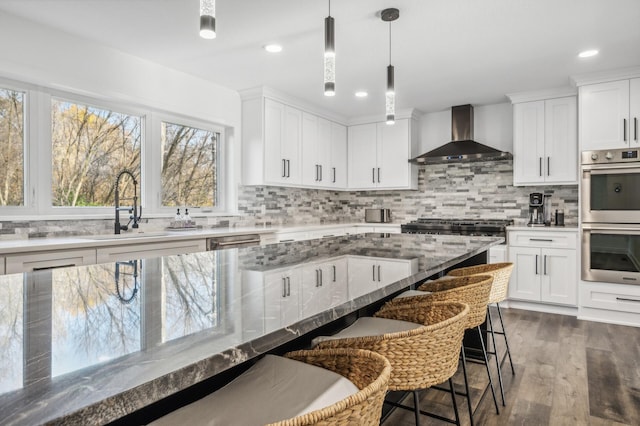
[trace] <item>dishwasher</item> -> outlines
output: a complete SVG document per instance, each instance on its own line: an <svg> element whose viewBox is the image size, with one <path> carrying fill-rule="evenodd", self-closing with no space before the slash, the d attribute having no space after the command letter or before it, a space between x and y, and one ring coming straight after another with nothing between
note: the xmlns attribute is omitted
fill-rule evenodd
<svg viewBox="0 0 640 426"><path fill-rule="evenodd" d="M216 237L211 237L206 239L206 247L208 251L221 249L253 246L260 245L260 234L245 234L243 235L232 235Z"/></svg>

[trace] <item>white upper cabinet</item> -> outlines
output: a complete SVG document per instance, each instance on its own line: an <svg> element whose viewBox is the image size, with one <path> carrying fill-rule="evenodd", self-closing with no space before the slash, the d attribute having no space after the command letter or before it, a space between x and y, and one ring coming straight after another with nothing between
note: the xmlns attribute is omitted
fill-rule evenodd
<svg viewBox="0 0 640 426"><path fill-rule="evenodd" d="M348 130L348 184L350 189L417 189L417 167L407 162L416 151L417 141L417 126L412 119L398 119L394 125L390 126L385 123L373 123L350 126Z"/></svg>
<svg viewBox="0 0 640 426"><path fill-rule="evenodd" d="M577 108L575 96L514 103L514 185L565 184L577 184L578 174L577 119Z"/></svg>
<svg viewBox="0 0 640 426"><path fill-rule="evenodd" d="M301 180L301 171L300 148L302 128L302 115L301 111L269 99L264 99L265 116L264 123L264 144L265 154L264 171L266 183L299 184Z"/></svg>
<svg viewBox="0 0 640 426"><path fill-rule="evenodd" d="M640 78L631 79L584 85L579 88L580 106L580 132L581 150L596 150L601 149L632 148L640 146L639 124L640 116Z"/></svg>
<svg viewBox="0 0 640 426"><path fill-rule="evenodd" d="M346 188L346 127L309 113L304 112L302 123L302 185L329 188Z"/></svg>

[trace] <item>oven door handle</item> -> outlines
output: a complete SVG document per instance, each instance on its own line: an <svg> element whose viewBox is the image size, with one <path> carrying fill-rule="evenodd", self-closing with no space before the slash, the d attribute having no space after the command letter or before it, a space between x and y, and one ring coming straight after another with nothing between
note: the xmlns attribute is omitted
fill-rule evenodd
<svg viewBox="0 0 640 426"><path fill-rule="evenodd" d="M603 164L587 165L583 165L582 170L584 174L591 174L595 175L608 174L618 174L627 173L629 169L636 169L640 174L640 166L638 162L631 162L627 163Z"/></svg>

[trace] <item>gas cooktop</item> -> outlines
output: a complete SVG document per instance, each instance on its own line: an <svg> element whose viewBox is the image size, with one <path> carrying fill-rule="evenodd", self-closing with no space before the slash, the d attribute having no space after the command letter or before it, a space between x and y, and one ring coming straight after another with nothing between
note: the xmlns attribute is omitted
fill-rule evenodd
<svg viewBox="0 0 640 426"><path fill-rule="evenodd" d="M449 234L456 235L499 236L506 236L506 226L513 225L513 220L494 220L472 219L444 219L420 218L415 221L401 225L402 233L409 233Z"/></svg>

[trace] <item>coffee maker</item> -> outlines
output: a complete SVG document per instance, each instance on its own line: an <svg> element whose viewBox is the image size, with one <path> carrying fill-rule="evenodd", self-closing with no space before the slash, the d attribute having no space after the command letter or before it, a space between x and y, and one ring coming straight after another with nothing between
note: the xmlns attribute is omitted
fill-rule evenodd
<svg viewBox="0 0 640 426"><path fill-rule="evenodd" d="M530 193L529 198L529 221L527 226L545 226L545 214L544 210L545 206L545 198L544 194L540 193Z"/></svg>

